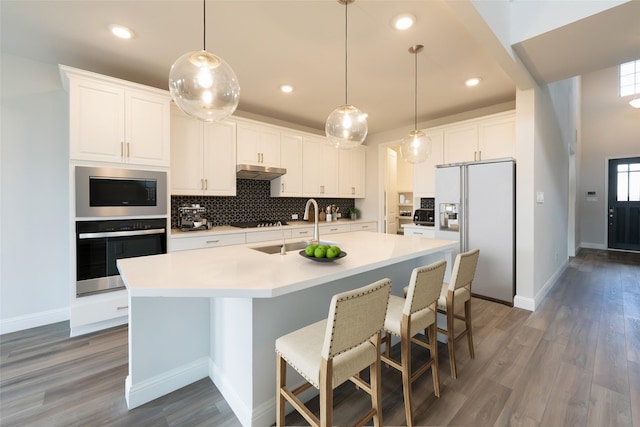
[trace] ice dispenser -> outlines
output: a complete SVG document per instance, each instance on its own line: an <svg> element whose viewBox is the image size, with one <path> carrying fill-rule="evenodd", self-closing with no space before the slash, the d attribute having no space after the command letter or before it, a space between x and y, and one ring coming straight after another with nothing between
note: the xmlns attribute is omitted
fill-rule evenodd
<svg viewBox="0 0 640 427"><path fill-rule="evenodd" d="M440 203L439 206L439 215L440 225L439 229L446 231L459 231L458 212L458 204L450 203Z"/></svg>

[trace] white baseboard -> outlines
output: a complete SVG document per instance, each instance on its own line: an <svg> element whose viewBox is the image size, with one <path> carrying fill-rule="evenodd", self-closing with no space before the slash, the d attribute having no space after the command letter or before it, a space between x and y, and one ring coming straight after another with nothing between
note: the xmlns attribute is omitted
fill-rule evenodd
<svg viewBox="0 0 640 427"><path fill-rule="evenodd" d="M79 336L95 332L128 323L128 316L124 316L116 318L107 320L79 326L71 327L70 334L71 337Z"/></svg>
<svg viewBox="0 0 640 427"><path fill-rule="evenodd" d="M591 249L607 250L607 246L604 244L595 243L591 243L581 242L580 244L580 248Z"/></svg>
<svg viewBox="0 0 640 427"><path fill-rule="evenodd" d="M0 334L10 333L33 328L59 322L70 320L69 307L59 309L51 310L0 320Z"/></svg>
<svg viewBox="0 0 640 427"><path fill-rule="evenodd" d="M265 424L252 424L252 408L247 406L235 390L236 386L232 379L227 377L224 371L218 368L210 358L209 360L208 367L209 371L208 372L209 376L243 426L258 425L271 425L275 419L275 406L272 406L273 414L273 420L269 420L269 422Z"/></svg>
<svg viewBox="0 0 640 427"><path fill-rule="evenodd" d="M204 357L197 360L135 384L131 384L130 376L127 376L125 383L125 396L128 408L132 409L142 405L197 381L208 376L209 357Z"/></svg>
<svg viewBox="0 0 640 427"><path fill-rule="evenodd" d="M535 300L532 298L525 297L517 295L514 298L514 307L524 309L530 311L535 311L535 305L536 307Z"/></svg>
<svg viewBox="0 0 640 427"><path fill-rule="evenodd" d="M514 307L525 309L531 311L535 311L536 307L539 306L543 299L557 281L568 266L568 260L565 260L547 281L539 292L532 298L516 295L514 299Z"/></svg>

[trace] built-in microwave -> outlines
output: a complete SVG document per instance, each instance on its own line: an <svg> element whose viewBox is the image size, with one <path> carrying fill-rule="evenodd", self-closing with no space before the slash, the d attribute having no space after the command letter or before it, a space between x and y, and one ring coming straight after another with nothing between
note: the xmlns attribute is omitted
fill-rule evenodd
<svg viewBox="0 0 640 427"><path fill-rule="evenodd" d="M143 216L150 215L167 215L167 173L162 171L152 171L116 168L75 166L76 216L81 217Z"/></svg>

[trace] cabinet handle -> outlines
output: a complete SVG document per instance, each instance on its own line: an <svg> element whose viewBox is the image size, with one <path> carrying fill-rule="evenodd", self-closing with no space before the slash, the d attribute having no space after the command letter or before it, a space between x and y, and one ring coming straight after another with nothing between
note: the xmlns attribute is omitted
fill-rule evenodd
<svg viewBox="0 0 640 427"><path fill-rule="evenodd" d="M352 195L355 195L355 187L352 187Z"/></svg>
<svg viewBox="0 0 640 427"><path fill-rule="evenodd" d="M324 185L321 185L321 188L320 193L323 194L324 194Z"/></svg>
<svg viewBox="0 0 640 427"><path fill-rule="evenodd" d="M205 179L201 178L201 190L204 190L204 180Z"/></svg>
<svg viewBox="0 0 640 427"><path fill-rule="evenodd" d="M284 183L282 183L281 186L282 190L280 191L284 192Z"/></svg>
<svg viewBox="0 0 640 427"><path fill-rule="evenodd" d="M338 228L332 228L328 231L338 231Z"/></svg>
<svg viewBox="0 0 640 427"><path fill-rule="evenodd" d="M204 181L204 190L208 190L208 179L205 178Z"/></svg>
<svg viewBox="0 0 640 427"><path fill-rule="evenodd" d="M126 143L127 151L126 149L127 153L127 158L131 157L130 156L130 143L128 142Z"/></svg>
<svg viewBox="0 0 640 427"><path fill-rule="evenodd" d="M300 231L299 234L300 235L308 234L308 231Z"/></svg>
<svg viewBox="0 0 640 427"><path fill-rule="evenodd" d="M421 232L414 232L415 235L423 235L423 233Z"/></svg>
<svg viewBox="0 0 640 427"><path fill-rule="evenodd" d="M128 305L124 305L126 306L118 306L117 309L118 311L128 309Z"/></svg>
<svg viewBox="0 0 640 427"><path fill-rule="evenodd" d="M482 160L482 156L481 153L483 152L479 151L478 152L478 159L479 161Z"/></svg>
<svg viewBox="0 0 640 427"><path fill-rule="evenodd" d="M208 240L210 241L206 241L206 244L218 243L221 240Z"/></svg>
<svg viewBox="0 0 640 427"><path fill-rule="evenodd" d="M362 229L368 228L370 226L366 225L361 226Z"/></svg>

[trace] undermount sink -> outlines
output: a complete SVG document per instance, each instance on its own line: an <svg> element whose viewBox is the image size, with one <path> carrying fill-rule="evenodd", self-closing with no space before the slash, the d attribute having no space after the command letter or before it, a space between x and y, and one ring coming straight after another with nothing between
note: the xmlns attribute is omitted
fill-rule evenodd
<svg viewBox="0 0 640 427"><path fill-rule="evenodd" d="M278 254L281 252L282 244L276 244L272 245L257 247L252 247L251 249L262 252L268 254ZM304 249L309 244L305 241L300 241L298 242L289 242L285 244L285 249L288 253L288 251L294 251ZM320 244L331 245L335 245L336 242L325 241L321 241Z"/></svg>

